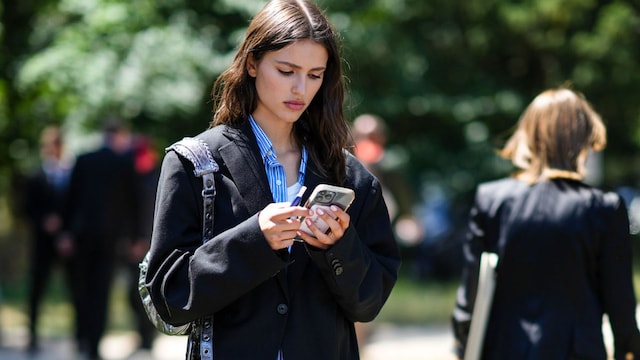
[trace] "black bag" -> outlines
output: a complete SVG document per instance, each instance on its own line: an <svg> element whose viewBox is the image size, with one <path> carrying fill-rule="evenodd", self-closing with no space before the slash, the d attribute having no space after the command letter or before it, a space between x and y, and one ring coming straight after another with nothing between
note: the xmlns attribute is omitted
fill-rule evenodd
<svg viewBox="0 0 640 360"><path fill-rule="evenodd" d="M138 288L141 299L148 317L158 331L168 335L189 335L187 347L186 360L213 360L213 316L208 316L180 326L175 326L165 322L158 313L152 301L150 292L147 287L146 279L149 257L149 251L139 265L140 270ZM215 186L214 175L219 169L206 143L198 139L186 137L167 148L166 152L172 150L190 161L194 166L194 173L196 177L201 177L203 181L203 188L202 192L204 208L203 215L203 243L209 240L213 234L213 210L215 195Z"/></svg>

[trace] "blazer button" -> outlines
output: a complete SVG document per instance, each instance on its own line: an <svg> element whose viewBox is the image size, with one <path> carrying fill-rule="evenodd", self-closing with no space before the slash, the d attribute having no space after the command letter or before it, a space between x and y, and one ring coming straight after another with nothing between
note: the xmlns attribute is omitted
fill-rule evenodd
<svg viewBox="0 0 640 360"><path fill-rule="evenodd" d="M286 314L288 311L288 306L285 304L279 304L277 307L277 312L282 315Z"/></svg>
<svg viewBox="0 0 640 360"><path fill-rule="evenodd" d="M338 276L342 274L343 272L343 267L341 266L337 266L336 268L335 266L334 272L336 276Z"/></svg>

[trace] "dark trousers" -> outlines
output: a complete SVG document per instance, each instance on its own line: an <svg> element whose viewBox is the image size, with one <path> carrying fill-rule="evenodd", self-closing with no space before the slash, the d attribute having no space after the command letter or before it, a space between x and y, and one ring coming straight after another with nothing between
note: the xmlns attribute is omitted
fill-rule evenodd
<svg viewBox="0 0 640 360"><path fill-rule="evenodd" d="M61 265L64 272L65 279L69 282L70 271L68 262L61 258L57 255L54 243L54 238L47 235L40 235L34 239L31 250L29 268L29 332L29 347L36 350L38 343L38 326L40 315L40 309L53 271L56 265Z"/></svg>
<svg viewBox="0 0 640 360"><path fill-rule="evenodd" d="M99 343L106 330L107 324L110 293L114 275L115 265L115 251L114 246L103 246L108 244L107 239L96 236L89 238L79 238L77 242L78 246L73 263L73 276L72 274L74 304L76 315L76 337L80 351L86 353L92 359L99 359Z"/></svg>

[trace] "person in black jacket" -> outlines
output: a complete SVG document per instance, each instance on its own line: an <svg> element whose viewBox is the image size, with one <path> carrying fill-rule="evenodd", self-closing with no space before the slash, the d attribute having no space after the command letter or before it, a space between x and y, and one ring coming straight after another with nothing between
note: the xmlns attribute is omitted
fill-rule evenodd
<svg viewBox="0 0 640 360"><path fill-rule="evenodd" d="M545 91L535 98L522 115L515 132L500 153L522 170L513 176L479 185L471 212L468 241L464 247L466 263L453 317L457 356L464 357L478 282L479 259L483 251L499 254L495 292L482 349L482 359L606 359L607 355L602 332L604 314L608 315L614 338L615 360L640 355L640 337L636 321L636 301L632 279L632 250L626 205L617 194L600 190L583 182L588 152L602 150L606 143L606 130L599 116L585 99L572 90L562 88Z"/></svg>
<svg viewBox="0 0 640 360"><path fill-rule="evenodd" d="M63 226L63 216L69 184L69 177L71 169L71 163L64 155L64 141L61 129L57 126L48 126L42 130L40 138L40 151L41 163L37 170L28 178L25 199L25 208L29 222L32 240L30 249L29 298L29 351L36 351L39 347L37 330L41 303L54 266L57 262L67 269L67 255L64 248L58 246L58 242ZM65 270L65 276L70 275Z"/></svg>
<svg viewBox="0 0 640 360"><path fill-rule="evenodd" d="M138 181L136 176L130 142L131 138L129 130L120 118L111 117L104 122L104 145L98 149L78 156L71 175L69 200L65 214L65 241L72 244L73 253L72 257L73 275L72 280L76 321L76 334L79 350L91 359L99 359L99 344L107 325L107 316L110 294L118 253L132 239L140 238L139 217Z"/></svg>
<svg viewBox="0 0 640 360"><path fill-rule="evenodd" d="M233 63L218 79L214 86L215 112L212 128L196 136L208 144L220 169L215 175L217 193L214 202L214 236L202 245L202 183L194 175L190 162L169 151L164 158L159 182L147 280L155 306L166 321L175 325L213 314L213 359L293 360L359 359L354 321L369 322L377 316L396 282L400 261L380 183L346 148L349 143L349 130L343 116L344 84L336 33L318 7L306 0L271 0L252 20ZM288 205L303 185L308 188L302 204L320 182L343 186L355 190L355 200L347 212L337 207L318 213L330 230L325 234L309 221L313 236L300 231L300 217L313 214L308 208Z"/></svg>

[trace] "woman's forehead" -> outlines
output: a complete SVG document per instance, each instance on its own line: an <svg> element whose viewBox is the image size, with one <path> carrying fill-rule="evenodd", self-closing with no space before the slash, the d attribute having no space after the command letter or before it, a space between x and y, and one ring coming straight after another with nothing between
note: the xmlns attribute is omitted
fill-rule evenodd
<svg viewBox="0 0 640 360"><path fill-rule="evenodd" d="M268 58L274 61L294 67L306 70L322 70L326 68L328 60L328 53L325 47L321 44L308 39L302 39L294 42L278 50L265 53L265 58Z"/></svg>

